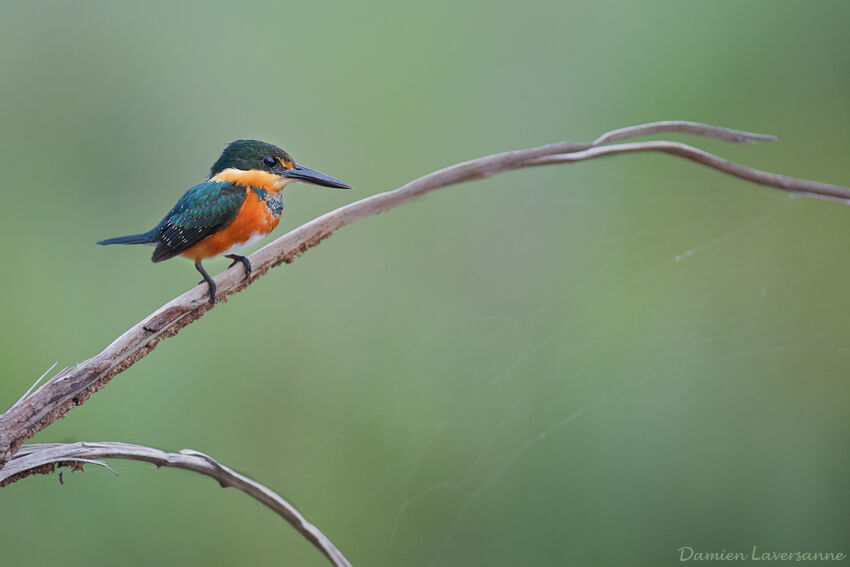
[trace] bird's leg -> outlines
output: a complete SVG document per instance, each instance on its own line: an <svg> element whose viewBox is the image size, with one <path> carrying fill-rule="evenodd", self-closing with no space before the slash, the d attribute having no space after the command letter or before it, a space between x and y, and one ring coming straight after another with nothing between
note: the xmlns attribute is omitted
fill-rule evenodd
<svg viewBox="0 0 850 567"><path fill-rule="evenodd" d="M204 280L208 284L209 292L209 301L212 305L215 303L216 289L216 285L213 279L202 266L201 261L195 261L195 266L198 271L202 274Z"/></svg>
<svg viewBox="0 0 850 567"><path fill-rule="evenodd" d="M224 256L233 260L229 267L231 267L237 263L242 263L244 267L245 271L245 280L251 275L252 270L252 266L249 259L245 256L234 254L229 254Z"/></svg>

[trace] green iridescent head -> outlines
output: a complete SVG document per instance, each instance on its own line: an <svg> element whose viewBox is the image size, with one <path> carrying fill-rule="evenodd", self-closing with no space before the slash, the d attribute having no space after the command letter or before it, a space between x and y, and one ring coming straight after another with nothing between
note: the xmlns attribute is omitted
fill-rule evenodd
<svg viewBox="0 0 850 567"><path fill-rule="evenodd" d="M211 168L210 173L211 177L226 169L231 168L247 171L252 170L270 171L274 168L281 169L281 168L290 169L295 166L295 162L285 151L278 147L258 140L236 140L228 145L223 151L221 155Z"/></svg>

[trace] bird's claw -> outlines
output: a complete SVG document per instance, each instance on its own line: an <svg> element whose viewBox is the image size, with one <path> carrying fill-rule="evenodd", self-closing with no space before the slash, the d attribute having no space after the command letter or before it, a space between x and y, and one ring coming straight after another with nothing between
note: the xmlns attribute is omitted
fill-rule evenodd
<svg viewBox="0 0 850 567"><path fill-rule="evenodd" d="M199 284L206 282L208 286L209 294L209 303L214 305L216 294L217 288L214 280L206 271L202 266L200 261L196 261L195 266L199 273L201 273L204 278Z"/></svg>
<svg viewBox="0 0 850 567"><path fill-rule="evenodd" d="M252 266L249 259L245 256L234 254L229 254L224 256L233 260L229 267L231 267L240 262L244 267L245 271L244 279L249 278L252 272Z"/></svg>

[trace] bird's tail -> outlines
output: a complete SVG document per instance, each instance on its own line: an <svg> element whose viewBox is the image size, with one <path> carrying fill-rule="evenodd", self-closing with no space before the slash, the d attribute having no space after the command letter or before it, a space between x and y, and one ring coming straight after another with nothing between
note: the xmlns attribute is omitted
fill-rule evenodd
<svg viewBox="0 0 850 567"><path fill-rule="evenodd" d="M103 240L96 242L100 245L123 244L152 244L158 241L158 233L155 229L144 233L136 234L116 237Z"/></svg>

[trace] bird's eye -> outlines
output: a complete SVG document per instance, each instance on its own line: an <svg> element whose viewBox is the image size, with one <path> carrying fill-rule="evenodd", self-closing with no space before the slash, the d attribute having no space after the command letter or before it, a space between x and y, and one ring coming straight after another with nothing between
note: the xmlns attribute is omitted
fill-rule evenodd
<svg viewBox="0 0 850 567"><path fill-rule="evenodd" d="M264 164L269 167L273 167L277 162L277 161L274 157L270 156L265 156L263 160Z"/></svg>

